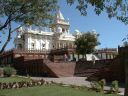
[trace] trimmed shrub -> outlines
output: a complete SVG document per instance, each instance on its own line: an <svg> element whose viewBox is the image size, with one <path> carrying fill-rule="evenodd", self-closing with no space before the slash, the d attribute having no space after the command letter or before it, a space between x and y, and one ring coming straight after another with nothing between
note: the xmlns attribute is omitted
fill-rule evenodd
<svg viewBox="0 0 128 96"><path fill-rule="evenodd" d="M104 91L104 87L106 84L106 80L105 79L101 79L99 82L99 84L101 87L101 91Z"/></svg>
<svg viewBox="0 0 128 96"><path fill-rule="evenodd" d="M96 84L95 82L96 88L96 92L101 92L102 90L100 85L98 81Z"/></svg>
<svg viewBox="0 0 128 96"><path fill-rule="evenodd" d="M11 76L16 74L16 71L14 68L10 67L5 67L3 68L4 74L4 76L9 77ZM15 74L14 74L14 73L15 73Z"/></svg>
<svg viewBox="0 0 128 96"><path fill-rule="evenodd" d="M104 91L104 87L106 84L106 80L105 79L101 79L101 80L97 82L98 81L93 81L90 83L91 87L91 89L96 91L99 92L103 92Z"/></svg>
<svg viewBox="0 0 128 96"><path fill-rule="evenodd" d="M110 89L111 93L113 93L117 94L119 92L119 88L118 81L116 80L111 82L113 83L112 84Z"/></svg>
<svg viewBox="0 0 128 96"><path fill-rule="evenodd" d="M101 91L101 87L99 83L100 82L93 81L90 83L92 90L96 90L94 91L99 92Z"/></svg>
<svg viewBox="0 0 128 96"><path fill-rule="evenodd" d="M92 90L96 90L96 83L98 82L94 81L92 81L90 82L91 88Z"/></svg>

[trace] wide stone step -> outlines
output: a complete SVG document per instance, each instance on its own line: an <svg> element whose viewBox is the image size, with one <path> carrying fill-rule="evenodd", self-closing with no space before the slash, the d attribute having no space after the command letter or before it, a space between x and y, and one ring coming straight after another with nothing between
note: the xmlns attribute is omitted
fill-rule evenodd
<svg viewBox="0 0 128 96"><path fill-rule="evenodd" d="M98 73L98 69L87 69L83 71L78 73L79 72L75 73L75 76L88 77L96 73L97 71Z"/></svg>

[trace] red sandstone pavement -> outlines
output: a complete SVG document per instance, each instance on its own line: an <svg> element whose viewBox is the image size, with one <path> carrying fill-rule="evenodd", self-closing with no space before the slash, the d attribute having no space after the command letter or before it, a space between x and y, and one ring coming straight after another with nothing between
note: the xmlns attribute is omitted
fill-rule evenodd
<svg viewBox="0 0 128 96"><path fill-rule="evenodd" d="M38 79L36 80L40 79L44 79L46 81L51 82L52 81L58 83L62 83L66 85L72 85L81 86L85 86L90 88L91 86L90 87L90 82L86 80L86 77L68 77L54 78L40 77L30 77L33 79ZM119 88L119 89L121 93L118 94L123 95L124 95L124 88ZM111 87L105 86L105 90L109 90L110 88Z"/></svg>

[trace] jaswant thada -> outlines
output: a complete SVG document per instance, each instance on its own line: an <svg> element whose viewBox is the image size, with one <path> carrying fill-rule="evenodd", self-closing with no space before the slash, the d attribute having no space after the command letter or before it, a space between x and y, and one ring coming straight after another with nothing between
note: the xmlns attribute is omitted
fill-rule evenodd
<svg viewBox="0 0 128 96"><path fill-rule="evenodd" d="M75 32L70 32L70 26L69 19L66 20L60 11L61 10L58 10L55 17L53 24L52 23L50 27L40 27L38 28L34 26L24 26L17 30L17 34L14 40L14 42L15 48L4 52L4 53L0 55L0 65L3 66L9 65L15 68L19 74L25 75L26 74L40 76L44 76L44 75L56 77L69 76L74 76L75 74L80 75L85 74L84 70L90 66L95 66L91 65L92 61L92 57L93 55L93 59L98 60L98 65L96 61L96 66L102 67L109 62L115 57L114 53L118 51L115 49L105 49L97 50L92 54L88 54L87 57L87 64L80 64L82 63L77 64L76 62L77 60L83 57L81 55L76 53L75 51L75 47L74 43L75 39L82 35L82 34L83 33L78 30L73 31ZM92 34L96 35L96 31L92 30ZM67 55L67 60L65 63L64 56ZM92 73L94 73L95 70L92 70ZM104 62L104 64L100 63Z"/></svg>

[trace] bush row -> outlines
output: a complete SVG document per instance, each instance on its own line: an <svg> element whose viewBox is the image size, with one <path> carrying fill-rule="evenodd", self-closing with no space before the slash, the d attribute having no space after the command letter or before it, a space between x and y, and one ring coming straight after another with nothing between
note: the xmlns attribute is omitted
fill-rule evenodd
<svg viewBox="0 0 128 96"><path fill-rule="evenodd" d="M37 80L27 81L16 82L8 83L0 83L0 89L13 89L27 87L32 87L41 85L45 84L49 84L42 79L41 80Z"/></svg>

